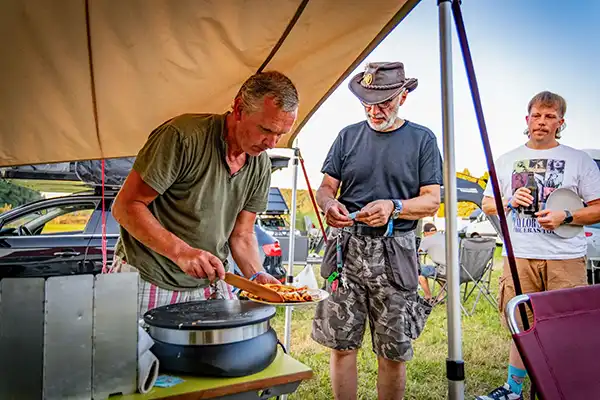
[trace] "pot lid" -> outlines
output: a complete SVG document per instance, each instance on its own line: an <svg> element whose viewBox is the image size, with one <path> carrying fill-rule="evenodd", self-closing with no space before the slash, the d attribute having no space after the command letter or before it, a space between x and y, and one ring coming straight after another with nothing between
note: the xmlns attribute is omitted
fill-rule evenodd
<svg viewBox="0 0 600 400"><path fill-rule="evenodd" d="M168 329L189 330L224 329L244 326L262 322L272 318L276 312L275 307L245 300L232 300L218 299L214 300L195 301L163 306L150 310L144 314L144 321L149 325Z"/></svg>
<svg viewBox="0 0 600 400"><path fill-rule="evenodd" d="M584 204L579 195L575 192L569 189L563 188L558 188L549 195L546 201L546 209L553 210L568 210L572 212L576 211L584 207ZM558 226L554 231L558 236L567 239L572 238L580 234L583 234L584 228L580 225L563 224Z"/></svg>

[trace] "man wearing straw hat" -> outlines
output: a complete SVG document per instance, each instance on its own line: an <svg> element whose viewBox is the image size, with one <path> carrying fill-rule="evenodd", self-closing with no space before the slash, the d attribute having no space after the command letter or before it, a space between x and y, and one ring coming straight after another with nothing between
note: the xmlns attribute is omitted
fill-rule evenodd
<svg viewBox="0 0 600 400"><path fill-rule="evenodd" d="M321 266L321 276L327 279L326 288L331 295L318 305L313 323L312 338L319 343L332 349L330 362L332 387L336 399L351 399L357 396L357 352L361 346L367 321L371 327L373 350L378 356L378 391L380 399L403 399L406 372L405 363L413 357L412 341L420 335L431 307L417 294L418 274L415 229L420 218L433 215L439 209L442 178L442 162L435 135L428 128L399 117L399 110L418 83L415 78L405 78L404 65L399 62L368 63L364 72L354 76L350 82L350 89L363 105L367 120L344 128L338 135L327 156L322 169L324 177L317 194L317 201L332 229Z"/></svg>
<svg viewBox="0 0 600 400"><path fill-rule="evenodd" d="M585 258L587 248L583 230L572 225L586 225L600 222L600 171L592 158L584 152L557 142L565 125L566 101L562 96L548 91L543 91L534 96L528 104L527 127L524 133L529 137L526 143L503 155L495 162L504 211L506 215L520 283L523 293L528 293L588 285ZM506 382L486 395L476 398L482 400L522 400L522 385L527 373L516 346L512 343L509 355L508 373ZM506 254L503 248L504 264L499 291L499 310L502 323L506 325L505 308L509 300L515 296L515 290ZM482 208L487 215L497 215L491 180L484 193ZM560 204L562 195L584 200L588 206L572 212ZM558 205L552 205L553 198L557 200ZM527 309L530 322L532 317L531 312Z"/></svg>

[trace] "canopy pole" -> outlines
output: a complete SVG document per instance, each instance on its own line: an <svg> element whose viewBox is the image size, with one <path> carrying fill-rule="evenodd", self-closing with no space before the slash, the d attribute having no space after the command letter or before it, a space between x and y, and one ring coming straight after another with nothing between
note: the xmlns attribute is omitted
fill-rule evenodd
<svg viewBox="0 0 600 400"><path fill-rule="evenodd" d="M297 192L298 165L299 155L299 149L295 146L292 161L292 167L293 177L291 199L291 212L290 221L289 244L289 255L286 284L291 285L293 282L293 273L295 249L295 239L296 224ZM293 307L290 306L285 308L285 332L284 345L287 351L290 352L291 340L291 327Z"/></svg>
<svg viewBox="0 0 600 400"><path fill-rule="evenodd" d="M297 192L298 164L299 156L299 149L297 145L293 148L294 154L292 158L292 169L293 175L291 199L291 208L289 242L289 255L286 284L290 285L293 283L294 276L293 275L294 260L296 235L295 236L296 226ZM292 317L293 306L289 306L285 308L284 346L287 352L290 353L291 347L291 339ZM281 400L287 400L287 395L283 395Z"/></svg>
<svg viewBox="0 0 600 400"><path fill-rule="evenodd" d="M464 400L464 363L462 356L460 290L460 275L458 255L457 194L456 171L454 153L455 149L454 142L452 59L451 12L451 0L438 0L440 53L442 104L443 150L444 155L445 229L447 274L448 282L447 312L448 328L448 356L446 364L448 383L448 398L452 400Z"/></svg>

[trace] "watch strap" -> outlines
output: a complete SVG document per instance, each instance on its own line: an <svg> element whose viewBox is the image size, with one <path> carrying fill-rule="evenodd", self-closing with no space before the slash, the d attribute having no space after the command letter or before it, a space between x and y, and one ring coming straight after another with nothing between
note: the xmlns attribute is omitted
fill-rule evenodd
<svg viewBox="0 0 600 400"><path fill-rule="evenodd" d="M564 211L566 215L564 221L563 219L563 224L571 224L569 223L573 222L573 218L572 213L568 210L564 210Z"/></svg>
<svg viewBox="0 0 600 400"><path fill-rule="evenodd" d="M394 209L392 213L392 219L397 219L399 215L403 208L403 205L401 200L395 199L390 200L392 201L394 205Z"/></svg>

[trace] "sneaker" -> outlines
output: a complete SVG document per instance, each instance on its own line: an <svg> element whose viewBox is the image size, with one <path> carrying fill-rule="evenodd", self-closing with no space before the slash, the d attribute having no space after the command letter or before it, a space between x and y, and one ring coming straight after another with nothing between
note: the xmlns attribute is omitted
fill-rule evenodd
<svg viewBox="0 0 600 400"><path fill-rule="evenodd" d="M504 385L499 387L495 389L487 395L481 396L476 397L476 400L523 400L522 396L511 391L509 385L505 383Z"/></svg>

